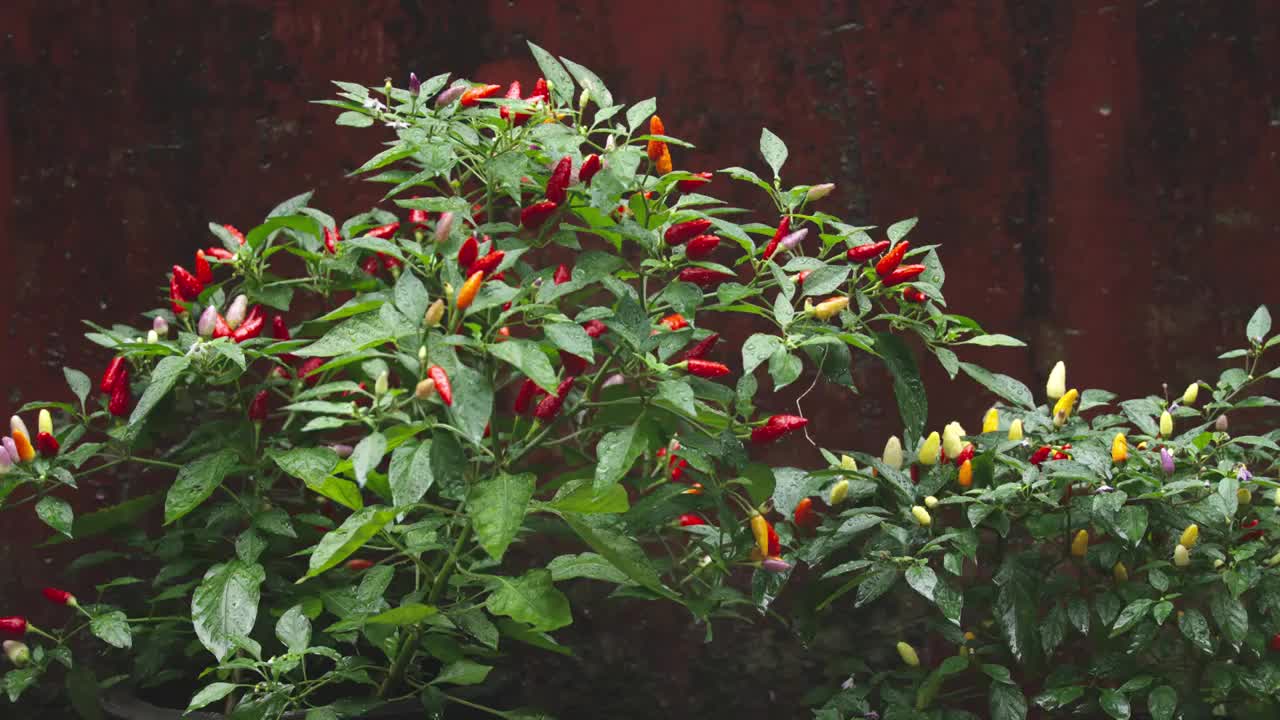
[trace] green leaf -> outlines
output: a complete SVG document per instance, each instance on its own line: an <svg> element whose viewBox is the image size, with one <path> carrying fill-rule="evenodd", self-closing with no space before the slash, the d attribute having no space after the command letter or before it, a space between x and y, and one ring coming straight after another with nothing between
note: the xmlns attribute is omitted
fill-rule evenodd
<svg viewBox="0 0 1280 720"><path fill-rule="evenodd" d="M339 527L325 535L311 552L308 571L303 580L316 576L339 564L361 547L396 517L394 510L374 505L364 508L352 514Z"/></svg>
<svg viewBox="0 0 1280 720"><path fill-rule="evenodd" d="M1248 322L1246 328L1246 336L1250 341L1257 342L1261 342L1271 329L1272 323L1272 319L1266 305L1261 305L1256 310Z"/></svg>
<svg viewBox="0 0 1280 720"><path fill-rule="evenodd" d="M934 590L937 583L937 576L928 566L912 565L906 570L905 577L911 587L928 600L934 601Z"/></svg>
<svg viewBox="0 0 1280 720"><path fill-rule="evenodd" d="M634 132L643 125L648 118L656 112L657 106L656 99L652 97L635 103L627 112L626 118L629 129Z"/></svg>
<svg viewBox="0 0 1280 720"><path fill-rule="evenodd" d="M86 374L75 369L63 367L64 376L69 387L78 399L83 410L85 405L86 399L92 388L92 383Z"/></svg>
<svg viewBox="0 0 1280 720"><path fill-rule="evenodd" d="M552 54L531 42L527 42L541 71L543 76L551 86L551 91L556 105L572 105L574 98L574 83L570 75Z"/></svg>
<svg viewBox="0 0 1280 720"><path fill-rule="evenodd" d="M772 168L775 178L780 177L780 172L788 157L788 150L784 142L776 135L766 128L762 128L760 143L760 151L766 162Z"/></svg>
<svg viewBox="0 0 1280 720"><path fill-rule="evenodd" d="M680 601L679 596L666 587L640 545L632 539L616 516L604 514L584 515L566 512L561 514L565 521L590 547L633 581L671 600Z"/></svg>
<svg viewBox="0 0 1280 720"><path fill-rule="evenodd" d="M777 351L783 348L781 339L773 335L757 333L750 336L742 345L743 373L750 374L761 364L767 360Z"/></svg>
<svg viewBox="0 0 1280 720"><path fill-rule="evenodd" d="M1000 682L992 682L990 689L990 704L991 720L1025 720L1028 708L1026 698L1018 687Z"/></svg>
<svg viewBox="0 0 1280 720"><path fill-rule="evenodd" d="M192 599L191 613L195 631L202 644L221 662L232 647L232 638L250 635L255 624L260 598L260 587L265 579L265 569L260 565L236 560L211 567L195 590Z"/></svg>
<svg viewBox="0 0 1280 720"><path fill-rule="evenodd" d="M1173 687L1166 685L1153 689L1148 697L1148 708L1153 720L1172 720L1177 703L1177 692Z"/></svg>
<svg viewBox="0 0 1280 720"><path fill-rule="evenodd" d="M165 524L172 523L189 513L205 501L223 481L226 476L234 466L237 458L236 451L227 448L184 465L179 471L174 483L167 493L165 503Z"/></svg>
<svg viewBox="0 0 1280 720"><path fill-rule="evenodd" d="M615 583L621 585L633 584L631 579L599 554L585 552L577 555L563 555L555 558L547 564L547 568L552 574L553 580L557 582L570 579L583 578Z"/></svg>
<svg viewBox="0 0 1280 720"><path fill-rule="evenodd" d="M896 222L889 226L886 230L886 236L891 242L895 243L904 238L917 224L918 218L911 218Z"/></svg>
<svg viewBox="0 0 1280 720"><path fill-rule="evenodd" d="M351 460L357 483L362 489L368 480L368 473L376 469L381 462L385 454L387 446L387 438L379 432L374 432L364 438L357 444L352 453Z"/></svg>
<svg viewBox="0 0 1280 720"><path fill-rule="evenodd" d="M328 331L318 341L293 352L297 355L307 357L333 357L350 354L391 340L390 333L382 321L378 313L365 313L346 320Z"/></svg>
<svg viewBox="0 0 1280 720"><path fill-rule="evenodd" d="M435 480L431 464L431 440L426 440L419 443L402 445L393 452L390 464L388 481L391 489L393 505L400 508L417 503L433 485Z"/></svg>
<svg viewBox="0 0 1280 720"><path fill-rule="evenodd" d="M643 437L638 431L638 423L621 429L612 431L602 436L596 447L596 465L594 479L594 487L599 491L616 484L625 476L644 449Z"/></svg>
<svg viewBox="0 0 1280 720"><path fill-rule="evenodd" d="M454 391L454 403L450 408L450 414L455 423L474 444L482 440L493 410L494 390L487 376L465 365L456 364L451 368L446 366Z"/></svg>
<svg viewBox="0 0 1280 720"><path fill-rule="evenodd" d="M295 605L285 612L278 620L275 629L276 636L291 653L300 653L306 649L310 643L312 628L310 620L303 612L301 605Z"/></svg>
<svg viewBox="0 0 1280 720"><path fill-rule="evenodd" d="M329 447L306 447L293 449L280 453L273 453L272 459L280 469L292 476L302 480L309 485L322 482L331 475L339 460L337 453Z"/></svg>
<svg viewBox="0 0 1280 720"><path fill-rule="evenodd" d="M72 535L78 539L96 536L123 526L135 523L149 510L161 501L158 492L135 498L105 509L78 516L72 525ZM50 543L64 542L64 537L56 536Z"/></svg>
<svg viewBox="0 0 1280 720"><path fill-rule="evenodd" d="M1025 347L1025 343L1022 341L1007 335L999 334L986 334L973 337L955 344L965 344L989 347Z"/></svg>
<svg viewBox="0 0 1280 720"><path fill-rule="evenodd" d="M507 616L517 621L529 624L537 631L547 632L572 624L572 619L568 599L553 585L551 573L543 568L529 572L517 579L496 576L492 578L499 587L486 599L486 608L491 614Z"/></svg>
<svg viewBox="0 0 1280 720"><path fill-rule="evenodd" d="M215 682L203 688L193 696L187 708L187 712L193 711L223 699L238 687L235 683Z"/></svg>
<svg viewBox="0 0 1280 720"><path fill-rule="evenodd" d="M611 93L597 75L590 70L564 57L559 57L560 60L580 86L589 91L591 100L600 108L608 107L614 104Z"/></svg>
<svg viewBox="0 0 1280 720"><path fill-rule="evenodd" d="M372 616L365 619L365 624L382 625L412 625L420 623L427 618L437 614L438 610L436 607L419 603L409 603Z"/></svg>
<svg viewBox="0 0 1280 720"><path fill-rule="evenodd" d="M876 333L876 350L889 368L894 378L894 390L904 427L908 448L912 445L916 439L922 436L928 413L928 408L924 385L920 377L916 363L911 351L899 336L886 333Z"/></svg>
<svg viewBox="0 0 1280 720"><path fill-rule="evenodd" d="M898 577L898 570L893 567L881 567L873 570L864 577L859 584L855 607L861 607L873 601L884 594L896 584Z"/></svg>
<svg viewBox="0 0 1280 720"><path fill-rule="evenodd" d="M1110 637L1116 637L1126 632L1136 625L1146 615L1156 601L1149 599L1138 599L1126 606L1118 616L1110 633Z"/></svg>
<svg viewBox="0 0 1280 720"><path fill-rule="evenodd" d="M179 356L167 356L161 359L153 371L150 381L130 416L128 423L128 436L131 438L135 436L141 424L160 401L167 395L190 364L190 356L181 355Z"/></svg>
<svg viewBox="0 0 1280 720"><path fill-rule="evenodd" d="M360 128L366 128L372 126L374 122L373 118L360 112L352 111L347 111L338 115L335 121L335 125Z"/></svg>
<svg viewBox="0 0 1280 720"><path fill-rule="evenodd" d="M66 686L69 699L72 706L81 720L103 720L104 716L101 706L101 701L98 682L92 671L83 664L78 664L68 670L66 680ZM50 655L55 657L65 665L71 666L71 652L64 647L59 649L66 652L65 660L57 650L51 650Z"/></svg>
<svg viewBox="0 0 1280 720"><path fill-rule="evenodd" d="M544 332L549 340L558 348L573 355L583 358L590 362L594 362L594 352L592 340L584 328L575 323L553 323L544 327ZM554 390L554 386L548 389Z"/></svg>
<svg viewBox="0 0 1280 720"><path fill-rule="evenodd" d="M576 488L566 485L548 507L559 512L569 512L585 514L602 513L623 513L630 509L626 488L617 483L600 492L593 485L582 481L575 481Z"/></svg>
<svg viewBox="0 0 1280 720"><path fill-rule="evenodd" d="M1103 709L1108 715L1117 720L1128 720L1131 712L1130 704L1127 697L1123 694L1114 689L1106 688L1101 690L1100 699L1100 704Z"/></svg>
<svg viewBox="0 0 1280 720"><path fill-rule="evenodd" d="M45 496L36 503L36 514L45 524L69 538L73 536L74 513L68 502L52 496Z"/></svg>
<svg viewBox="0 0 1280 720"><path fill-rule="evenodd" d="M959 366L966 374L998 396L1013 404L1021 406L1027 409L1035 409L1036 405L1031 391L1023 384L1017 380L1005 375L988 371L976 365L962 362Z"/></svg>
<svg viewBox="0 0 1280 720"><path fill-rule="evenodd" d="M1211 640L1208 622L1200 611L1194 608L1189 608L1179 616L1178 623L1181 633L1196 647L1206 654L1213 655L1213 644Z"/></svg>
<svg viewBox="0 0 1280 720"><path fill-rule="evenodd" d="M521 526L535 487L535 477L531 472L515 475L500 473L495 477L478 482L474 485L467 507L478 542L494 560L500 560Z"/></svg>
<svg viewBox="0 0 1280 720"><path fill-rule="evenodd" d="M526 340L511 339L503 342L488 345L487 349L491 355L513 366L549 393L556 392L558 381L556 372L545 354L536 343Z"/></svg>
<svg viewBox="0 0 1280 720"><path fill-rule="evenodd" d="M1049 711L1061 709L1073 703L1085 694L1085 688L1077 685L1049 688L1034 698L1035 704Z"/></svg>
<svg viewBox="0 0 1280 720"><path fill-rule="evenodd" d="M482 683L493 668L470 660L462 659L451 663L442 668L438 675L430 683L434 684L473 685Z"/></svg>
<svg viewBox="0 0 1280 720"><path fill-rule="evenodd" d="M426 288L413 272L405 270L401 274L395 286L394 294L396 307L412 322L419 322L423 319L430 301Z"/></svg>
<svg viewBox="0 0 1280 720"><path fill-rule="evenodd" d="M1210 606L1212 614L1224 638L1228 640L1232 645L1238 648L1248 632L1249 620L1247 608L1240 600L1227 593L1218 591L1211 596Z"/></svg>
<svg viewBox="0 0 1280 720"><path fill-rule="evenodd" d="M696 419L697 411L694 391L687 381L680 380L662 380L657 386L658 398L669 402L674 408L687 417Z"/></svg>
<svg viewBox="0 0 1280 720"><path fill-rule="evenodd" d="M612 318L604 319L605 323L611 331L615 332L634 348L641 351L649 347L650 340L649 331L649 321L643 309L635 298L628 294L624 294L617 298L617 306Z"/></svg>
<svg viewBox="0 0 1280 720"><path fill-rule="evenodd" d="M97 637L113 647L127 649L132 646L132 634L125 613L120 611L113 611L97 615L90 622L90 631Z"/></svg>
<svg viewBox="0 0 1280 720"><path fill-rule="evenodd" d="M849 265L824 265L811 273L805 280L803 287L803 295L808 296L825 295L834 291L844 283L852 269Z"/></svg>

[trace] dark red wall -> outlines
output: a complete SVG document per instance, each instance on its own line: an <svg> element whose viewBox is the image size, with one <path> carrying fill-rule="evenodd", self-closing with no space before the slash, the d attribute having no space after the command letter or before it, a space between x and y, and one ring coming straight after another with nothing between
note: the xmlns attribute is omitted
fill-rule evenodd
<svg viewBox="0 0 1280 720"><path fill-rule="evenodd" d="M918 214L917 241L942 243L950 306L993 330L1026 338L1029 350L974 351L963 357L1021 377L1037 388L1053 360L1068 360L1071 384L1141 394L1217 375L1216 353L1238 341L1256 304L1278 305L1280 100L1278 90L1280 4L1266 1L1009 0L1005 2L766 2L759 0L347 2L20 2L0 6L0 333L0 413L34 398L68 397L59 368L65 363L95 373L107 356L81 338L81 317L109 323L155 304L166 269L207 239L207 220L251 225L281 198L314 187L318 203L340 215L366 208L377 194L342 175L377 150L380 133L334 127L332 109L307 103L331 94L330 78L369 83L446 71L489 82L532 81L537 73L523 42L528 39L597 70L617 98L633 101L656 95L669 131L699 145L677 155L677 165L697 170L762 165L754 148L763 125L790 143L789 181L838 183L826 209L880 225ZM876 449L898 421L883 391L810 408L825 441ZM934 423L957 417L974 427L990 397L927 364ZM10 559L18 587L39 583L38 559ZM759 199L719 179L715 190L757 208ZM858 378L881 385L880 369L863 361ZM39 532L9 513L6 533Z"/></svg>

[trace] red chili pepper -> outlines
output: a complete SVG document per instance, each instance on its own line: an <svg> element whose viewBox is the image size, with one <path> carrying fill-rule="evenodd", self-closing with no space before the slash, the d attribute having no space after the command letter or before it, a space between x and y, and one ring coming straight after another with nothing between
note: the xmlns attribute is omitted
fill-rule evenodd
<svg viewBox="0 0 1280 720"><path fill-rule="evenodd" d="M234 238L237 240L239 245L246 245L246 237L241 231L231 224L224 224L222 227Z"/></svg>
<svg viewBox="0 0 1280 720"><path fill-rule="evenodd" d="M275 315L272 319L272 337L278 340L287 341L292 339L291 335L283 317L279 315Z"/></svg>
<svg viewBox="0 0 1280 720"><path fill-rule="evenodd" d="M330 228L326 227L324 230L324 244L327 251L331 254L337 254L337 245L340 241L340 237L336 228Z"/></svg>
<svg viewBox="0 0 1280 720"><path fill-rule="evenodd" d="M377 256L370 256L361 263L362 271L371 276L376 276L380 265L379 260Z"/></svg>
<svg viewBox="0 0 1280 720"><path fill-rule="evenodd" d="M766 522L768 551L767 554L770 557L776 557L780 555L780 539L775 530L772 524Z"/></svg>
<svg viewBox="0 0 1280 720"><path fill-rule="evenodd" d="M1254 530L1243 535L1240 540L1242 542L1248 542L1261 539L1265 537L1265 532L1261 530ZM1259 524L1259 519L1255 518L1248 521L1242 521L1241 526L1244 530L1254 528Z"/></svg>
<svg viewBox="0 0 1280 720"><path fill-rule="evenodd" d="M111 415L117 417L123 417L129 413L130 399L130 395L128 369L124 368L112 389L108 404L108 409Z"/></svg>
<svg viewBox="0 0 1280 720"><path fill-rule="evenodd" d="M176 285L179 295L182 299L189 302L197 299L204 288L204 284L196 277L180 265L173 265L173 280Z"/></svg>
<svg viewBox="0 0 1280 720"><path fill-rule="evenodd" d="M883 252L890 247L891 243L888 241L881 241L861 245L850 248L847 252L847 256L850 261L857 262L863 262L872 259Z"/></svg>
<svg viewBox="0 0 1280 720"><path fill-rule="evenodd" d="M599 337L608 332L608 327L601 321L597 319L593 319L583 324L584 329L590 337L594 339Z"/></svg>
<svg viewBox="0 0 1280 720"><path fill-rule="evenodd" d="M699 526L709 524L702 518L695 514L681 514L678 520L681 527Z"/></svg>
<svg viewBox="0 0 1280 720"><path fill-rule="evenodd" d="M813 502L811 498L805 497L798 502L794 510L793 517L795 525L805 530L813 530L821 524L821 519L813 508Z"/></svg>
<svg viewBox="0 0 1280 720"><path fill-rule="evenodd" d="M559 384L555 395L549 395L538 404L534 412L535 417L541 420L548 420L555 417L559 412L572 387L575 380L575 376L569 376Z"/></svg>
<svg viewBox="0 0 1280 720"><path fill-rule="evenodd" d="M26 634L27 626L27 622L24 617L14 616L9 617L0 617L0 635L11 637L21 637Z"/></svg>
<svg viewBox="0 0 1280 720"><path fill-rule="evenodd" d="M381 262L384 269L391 270L397 268L403 267L403 261L391 255L382 253L376 253Z"/></svg>
<svg viewBox="0 0 1280 720"><path fill-rule="evenodd" d="M428 224L429 218L429 212L423 209L410 209L409 222L416 229L425 230ZM419 199L418 196L412 199Z"/></svg>
<svg viewBox="0 0 1280 720"><path fill-rule="evenodd" d="M600 157L596 154L591 154L584 159L579 169L578 176L579 181L585 185L589 185L593 177L602 168Z"/></svg>
<svg viewBox="0 0 1280 720"><path fill-rule="evenodd" d="M1050 455L1053 451L1050 446L1042 446L1033 453L1030 458L1030 463L1037 466L1044 462Z"/></svg>
<svg viewBox="0 0 1280 720"><path fill-rule="evenodd" d="M203 250L206 257L215 258L226 261L234 261L235 255L226 249L217 247L210 247Z"/></svg>
<svg viewBox="0 0 1280 720"><path fill-rule="evenodd" d="M774 415L769 418L764 425L752 429L751 439L754 444L768 444L788 433L804 427L808 422L807 418L790 415Z"/></svg>
<svg viewBox="0 0 1280 720"><path fill-rule="evenodd" d="M462 245L459 250L457 256L457 261L459 266L464 268L469 267L475 262L478 256L479 246L478 242L475 236L470 236Z"/></svg>
<svg viewBox="0 0 1280 720"><path fill-rule="evenodd" d="M671 331L676 331L688 327L688 322L680 313L675 313L664 317L660 320L660 324L664 326Z"/></svg>
<svg viewBox="0 0 1280 720"><path fill-rule="evenodd" d="M503 261L505 254L503 251L495 250L478 259L471 265L467 271L468 276L478 272L490 273L498 267Z"/></svg>
<svg viewBox="0 0 1280 720"><path fill-rule="evenodd" d="M717 362L698 359L686 360L688 372L693 375L704 378L711 378L723 376L728 374L732 371L726 365Z"/></svg>
<svg viewBox="0 0 1280 720"><path fill-rule="evenodd" d="M539 77L535 83L534 89L527 99L531 101L540 99L543 100L549 99L550 95L549 86L545 78Z"/></svg>
<svg viewBox="0 0 1280 720"><path fill-rule="evenodd" d="M910 466L910 478L913 484L919 484L919 467L914 464Z"/></svg>
<svg viewBox="0 0 1280 720"><path fill-rule="evenodd" d="M568 155L560 160L552 171L547 184L545 196L549 200L558 204L564 203L566 199L566 190L570 181L572 170L572 160Z"/></svg>
<svg viewBox="0 0 1280 720"><path fill-rule="evenodd" d="M501 89L499 85L484 85L469 88L463 92L460 98L460 104L464 107L472 107L477 105L479 100L494 97Z"/></svg>
<svg viewBox="0 0 1280 720"><path fill-rule="evenodd" d="M895 246L888 252L876 263L875 268L878 275L883 278L893 272L900 264L911 244L906 241L902 241Z"/></svg>
<svg viewBox="0 0 1280 720"><path fill-rule="evenodd" d="M1269 647L1271 651L1280 652L1280 633L1276 633L1278 634L1273 635L1269 642Z"/></svg>
<svg viewBox="0 0 1280 720"><path fill-rule="evenodd" d="M437 365L431 365L427 371L427 376L432 380L441 399L447 406L451 406L453 402L453 394L451 384L447 372L441 367Z"/></svg>
<svg viewBox="0 0 1280 720"><path fill-rule="evenodd" d="M702 359L713 347L718 341L720 337L718 333L714 333L698 343L683 354L682 359L687 361L698 360Z"/></svg>
<svg viewBox="0 0 1280 720"><path fill-rule="evenodd" d="M962 465L966 461L972 460L976 453L974 445L970 443L967 443L963 446L961 451L954 460L954 464L958 467Z"/></svg>
<svg viewBox="0 0 1280 720"><path fill-rule="evenodd" d="M195 259L196 276L200 283L205 284L212 283L214 279L212 269L202 250L196 250Z"/></svg>
<svg viewBox="0 0 1280 720"><path fill-rule="evenodd" d="M326 361L322 358L308 358L298 369L297 376L303 380L305 385L309 387L317 384L322 377L317 371Z"/></svg>
<svg viewBox="0 0 1280 720"><path fill-rule="evenodd" d="M227 337L232 337L233 331L222 314L218 313L215 316L215 322L214 329L212 333L212 338L217 339Z"/></svg>
<svg viewBox="0 0 1280 720"><path fill-rule="evenodd" d="M912 281L921 275L927 268L923 265L907 265L900 266L883 279L883 282L886 287L891 287L906 282Z"/></svg>
<svg viewBox="0 0 1280 720"><path fill-rule="evenodd" d="M660 140L651 139L647 141L646 152L648 157L651 161L656 162L661 158L666 150L666 143ZM650 118L649 127L649 135L665 135L665 128L663 123L659 116L654 115Z"/></svg>
<svg viewBox="0 0 1280 720"><path fill-rule="evenodd" d="M101 391L109 394L119 381L123 378L127 378L127 371L126 361L123 356L116 356L109 363L102 377L100 384Z"/></svg>
<svg viewBox="0 0 1280 720"><path fill-rule="evenodd" d="M903 297L905 301L915 303L922 303L926 301L927 297L923 292L913 287L908 286L903 289Z"/></svg>
<svg viewBox="0 0 1280 720"><path fill-rule="evenodd" d="M671 225L664 233L664 239L668 245L680 245L704 233L711 227L712 223L710 219L696 219Z"/></svg>
<svg viewBox="0 0 1280 720"><path fill-rule="evenodd" d="M365 232L365 236L381 239L388 239L393 238L401 225L398 221L376 227Z"/></svg>
<svg viewBox="0 0 1280 720"><path fill-rule="evenodd" d="M797 286L802 287L805 280L811 273L813 271L806 270L798 272L794 279L797 284Z"/></svg>
<svg viewBox="0 0 1280 720"><path fill-rule="evenodd" d="M343 566L348 570L354 572L361 572L370 568L373 567L374 563L368 559L358 558L354 558L347 561Z"/></svg>
<svg viewBox="0 0 1280 720"><path fill-rule="evenodd" d="M260 306L255 305L249 312L245 319L232 333L232 338L236 343L240 343L250 339L258 337L261 333L265 325L265 314Z"/></svg>
<svg viewBox="0 0 1280 720"><path fill-rule="evenodd" d="M521 210L521 225L528 228L533 229L539 228L554 214L558 207L558 204L549 200L545 200L536 203Z"/></svg>
<svg viewBox="0 0 1280 720"><path fill-rule="evenodd" d="M689 282L704 287L713 287L719 284L736 278L735 275L725 273L705 268L696 267L694 268L685 268L680 272L678 277L680 281Z"/></svg>
<svg viewBox="0 0 1280 720"><path fill-rule="evenodd" d="M690 259L701 259L711 254L718 246L720 242L720 237L713 235L700 235L690 240L686 250L686 257Z"/></svg>
<svg viewBox="0 0 1280 720"><path fill-rule="evenodd" d="M553 275L553 281L556 286L571 281L571 271L566 265L560 264L555 271Z"/></svg>
<svg viewBox="0 0 1280 720"><path fill-rule="evenodd" d="M266 419L268 412L269 393L265 389L258 392L251 401L248 407L248 416L251 421L260 422Z"/></svg>
<svg viewBox="0 0 1280 720"><path fill-rule="evenodd" d="M506 99L521 99L521 86L519 81L512 81L503 97ZM513 125L521 125L529 118L528 114L522 113L516 113ZM506 121L511 118L511 112L509 106L503 105L500 109L500 117Z"/></svg>
<svg viewBox="0 0 1280 720"><path fill-rule="evenodd" d="M567 375L581 375L586 369L589 363L586 359L563 350L559 350L559 354L562 365Z"/></svg>
<svg viewBox="0 0 1280 720"><path fill-rule="evenodd" d="M61 447L55 437L49 432L38 432L35 439L35 444L41 455L45 457L55 457Z"/></svg>
<svg viewBox="0 0 1280 720"><path fill-rule="evenodd" d="M683 193L690 193L695 191L702 185L710 182L713 177L713 173L709 172L701 172L696 174L695 178L681 180L676 183L678 190Z"/></svg>
<svg viewBox="0 0 1280 720"><path fill-rule="evenodd" d="M42 591L43 596L52 603L58 605L71 606L75 606L76 602L75 596L71 593L67 591L51 587L44 587Z"/></svg>
<svg viewBox="0 0 1280 720"><path fill-rule="evenodd" d="M687 460L673 456L670 460L668 466L670 473L670 477L673 482L678 482L682 477L684 471L688 464Z"/></svg>
<svg viewBox="0 0 1280 720"><path fill-rule="evenodd" d="M774 235L766 246L762 256L764 260L769 260L776 251L782 239L789 233L790 227L790 216L785 216L781 218Z"/></svg>
<svg viewBox="0 0 1280 720"><path fill-rule="evenodd" d="M170 288L169 295L171 304L171 308L175 315L180 315L186 312L186 308L181 303L181 294L176 279L172 277L170 279Z"/></svg>
<svg viewBox="0 0 1280 720"><path fill-rule="evenodd" d="M535 382L530 379L526 378L522 383L514 403L513 409L516 414L523 414L528 410L531 400L544 392Z"/></svg>

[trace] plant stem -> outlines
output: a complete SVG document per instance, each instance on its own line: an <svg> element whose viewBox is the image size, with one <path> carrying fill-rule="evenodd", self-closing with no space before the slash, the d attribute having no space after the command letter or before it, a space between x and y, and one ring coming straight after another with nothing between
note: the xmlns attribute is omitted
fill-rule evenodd
<svg viewBox="0 0 1280 720"><path fill-rule="evenodd" d="M449 701L455 703L493 715L497 717L507 717L506 713L497 709L473 702L451 694L446 693L442 693Z"/></svg>

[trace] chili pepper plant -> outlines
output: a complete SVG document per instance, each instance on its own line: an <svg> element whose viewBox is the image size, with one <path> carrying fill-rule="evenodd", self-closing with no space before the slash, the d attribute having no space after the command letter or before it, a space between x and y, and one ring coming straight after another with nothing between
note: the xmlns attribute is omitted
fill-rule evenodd
<svg viewBox="0 0 1280 720"><path fill-rule="evenodd" d="M1279 376L1269 311L1261 306L1247 323L1245 345L1220 356L1231 364L1212 382L1194 380L1181 391L1122 400L1109 391L1070 389L1063 362L1051 369L1042 397L1014 378L965 364L961 369L990 391L996 403L969 434L958 422L925 436L923 424L906 425L906 443L893 436L884 447L829 451L830 469L818 472L774 468L781 481L773 494L774 510L790 520L792 544L783 557L806 568L794 628L821 649L825 629L860 617L856 653L827 649L829 680L809 696L821 720L855 717L1020 719L1029 717L1146 718L1274 718L1280 715L1280 487L1277 478L1276 400L1265 393Z"/></svg>
<svg viewBox="0 0 1280 720"><path fill-rule="evenodd" d="M171 271L165 303L132 322L92 327L86 338L102 348L102 367L92 374L67 368L68 398L20 407L0 457L0 495L8 512L34 512L51 528L51 540L83 549L49 593L57 622L38 627L16 606L0 626L14 649L3 685L11 702L67 686L81 711L101 692L179 684L191 709L220 709L253 720L307 710L309 718L352 717L384 703L411 699L434 711L456 704L509 717L485 688L512 669L503 660L514 643L565 653L554 632L574 622L564 583L609 582L620 596L678 603L702 621L768 607L799 556L820 563L840 548L820 552L768 513L795 507L800 473L762 462L765 445L808 447L804 402L777 413L785 394L817 381L854 397L853 354L883 358L914 421L923 422L924 402L908 339L955 371L957 343L1018 344L946 309L937 246L905 240L914 219L879 228L849 224L821 208L833 185L783 183L787 145L766 129L760 140L766 175L742 167L675 169L684 141L666 133L653 98L625 106L590 69L533 48L543 76L530 90L436 76L401 87L338 83L337 124L380 132L386 146L356 171L387 190L378 207L341 219L318 208L310 192L287 200L243 231L221 222ZM735 182L759 189L764 211L730 207L715 194ZM100 508L76 489L89 478L120 486L123 501ZM981 439L984 483L1007 462ZM735 322L758 330L734 344L720 338ZM878 574L903 569L872 548ZM885 467L899 493L915 492Z"/></svg>

